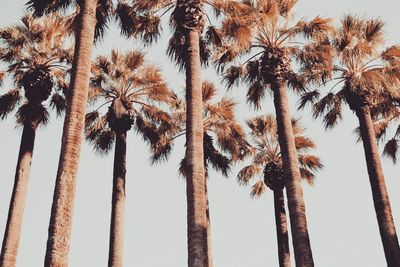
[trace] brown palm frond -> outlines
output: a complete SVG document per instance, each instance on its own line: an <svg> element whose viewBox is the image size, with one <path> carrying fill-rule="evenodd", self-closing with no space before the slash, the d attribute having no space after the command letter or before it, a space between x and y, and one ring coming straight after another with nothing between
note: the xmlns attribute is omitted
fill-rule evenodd
<svg viewBox="0 0 400 267"><path fill-rule="evenodd" d="M93 142L95 151L99 153L101 155L105 155L110 152L113 147L115 140L115 133L109 128L103 128L96 136L95 140Z"/></svg>
<svg viewBox="0 0 400 267"><path fill-rule="evenodd" d="M250 197L252 198L259 197L265 192L265 186L266 188L264 181L260 180L254 184L250 193Z"/></svg>
<svg viewBox="0 0 400 267"><path fill-rule="evenodd" d="M301 168L300 166L300 174L303 180L304 179L309 185L313 185L314 183L315 174L311 171L305 168Z"/></svg>
<svg viewBox="0 0 400 267"><path fill-rule="evenodd" d="M298 156L300 165L302 165L302 167L306 168L312 171L315 171L322 168L323 166L319 158L313 155L300 155Z"/></svg>
<svg viewBox="0 0 400 267"><path fill-rule="evenodd" d="M222 45L222 38L220 30L213 26L208 26L205 33L205 39L208 43L214 45L212 46L218 47Z"/></svg>
<svg viewBox="0 0 400 267"><path fill-rule="evenodd" d="M28 9L33 11L33 15L36 16L43 16L43 15L55 12L60 11L66 10L69 6L73 4L75 1L67 0L29 0L26 4L26 5Z"/></svg>
<svg viewBox="0 0 400 267"><path fill-rule="evenodd" d="M261 70L260 61L258 60L251 60L253 61L249 61L246 65L246 70L244 75L245 77L245 81L249 83L250 83L261 80Z"/></svg>
<svg viewBox="0 0 400 267"><path fill-rule="evenodd" d="M294 92L299 93L297 94L303 93L307 90L306 85L306 80L304 76L302 75L300 75L292 71L290 71L290 72L286 74L287 84Z"/></svg>
<svg viewBox="0 0 400 267"><path fill-rule="evenodd" d="M207 102L214 98L216 96L217 92L217 90L214 83L207 81L203 81L202 86L202 97L203 103Z"/></svg>
<svg viewBox="0 0 400 267"><path fill-rule="evenodd" d="M7 92L7 93L0 96L0 118L2 119L6 118L9 113L13 111L18 104L21 98L20 91L17 89L13 89Z"/></svg>
<svg viewBox="0 0 400 267"><path fill-rule="evenodd" d="M242 18L243 17L238 17L234 16L236 17L228 17L222 21L222 29L225 35L231 38L240 49L247 49L250 47L252 38L252 34L251 27L249 27L249 23L246 19L246 17Z"/></svg>
<svg viewBox="0 0 400 267"><path fill-rule="evenodd" d="M247 103L252 105L255 110L261 109L261 102L265 95L265 89L263 85L260 81L256 81L249 85L249 86L247 90L246 99L246 101Z"/></svg>
<svg viewBox="0 0 400 267"><path fill-rule="evenodd" d="M21 105L16 114L17 119L17 123L23 125L32 123L45 125L48 123L49 119L49 114L45 107L42 104L38 103L31 103L27 102L22 105Z"/></svg>
<svg viewBox="0 0 400 267"><path fill-rule="evenodd" d="M239 56L240 52L239 48L233 45L222 45L215 50L213 58L214 64L216 64L219 70L222 71L224 70L224 65L225 65L230 62L232 62L235 58Z"/></svg>
<svg viewBox="0 0 400 267"><path fill-rule="evenodd" d="M234 85L238 85L239 83L240 78L243 73L243 69L242 66L230 66L224 73L223 78L223 82L226 82L227 86L228 89L232 88Z"/></svg>
<svg viewBox="0 0 400 267"><path fill-rule="evenodd" d="M66 101L65 97L58 93L54 93L51 97L50 102L50 107L54 108L56 111L57 116L61 116L65 110L66 108Z"/></svg>
<svg viewBox="0 0 400 267"><path fill-rule="evenodd" d="M383 31L384 23L379 19L372 19L365 22L365 37L366 41L375 44L379 44L383 42Z"/></svg>
<svg viewBox="0 0 400 267"><path fill-rule="evenodd" d="M334 31L334 27L332 25L332 19L328 18L322 18L318 16L313 19L314 20L309 21L305 21L303 20L298 22L295 27L289 29L287 35L288 33L290 37L296 34L301 34L306 38L314 40L318 42L325 40L328 36L328 34Z"/></svg>
<svg viewBox="0 0 400 267"><path fill-rule="evenodd" d="M245 15L252 14L253 10L253 7L248 2L244 1L213 1L209 3L213 8L217 15L221 14L221 13L226 15L229 14Z"/></svg>
<svg viewBox="0 0 400 267"><path fill-rule="evenodd" d="M304 136L298 135L299 136L295 136L295 142L296 150L299 152L303 152L307 151L311 149L315 149L316 147L315 143L311 139Z"/></svg>
<svg viewBox="0 0 400 267"><path fill-rule="evenodd" d="M134 4L135 9L140 12L152 10L157 10L162 8L163 7L170 5L172 1L170 0L136 0Z"/></svg>
<svg viewBox="0 0 400 267"><path fill-rule="evenodd" d="M162 162L167 160L172 150L173 142L172 138L167 135L165 135L160 137L158 141L152 144L151 145L151 156L150 161L151 159L151 164L154 164Z"/></svg>
<svg viewBox="0 0 400 267"><path fill-rule="evenodd" d="M383 152L383 156L386 156L392 159L393 163L396 163L397 161L397 154L399 147L398 141L396 138L392 138L385 144Z"/></svg>
<svg viewBox="0 0 400 267"><path fill-rule="evenodd" d="M157 142L160 138L157 129L156 125L152 123L148 120L145 120L142 116L138 115L136 118L135 128L138 133L142 136L143 140L149 143L149 144L153 144Z"/></svg>
<svg viewBox="0 0 400 267"><path fill-rule="evenodd" d="M184 178L188 177L187 176L186 160L184 157L180 162L179 164L178 173Z"/></svg>
<svg viewBox="0 0 400 267"><path fill-rule="evenodd" d="M399 45L395 45L390 47L389 47L384 50L381 55L382 59L388 62L392 65L398 65L400 61L400 47Z"/></svg>
<svg viewBox="0 0 400 267"><path fill-rule="evenodd" d="M253 164L248 166L247 166L242 169L241 170L238 174L237 177L238 183L241 185L247 185L252 178L262 173L262 169L260 166Z"/></svg>
<svg viewBox="0 0 400 267"><path fill-rule="evenodd" d="M209 165L211 165L216 171L220 172L223 176L227 177L230 170L230 160L224 155L217 150L214 146L213 138L209 135L206 132L204 135L203 144L205 163L207 170Z"/></svg>
<svg viewBox="0 0 400 267"><path fill-rule="evenodd" d="M317 89L309 92L307 92L302 94L298 102L298 109L300 110L304 109L307 104L309 104L313 105L319 99L320 95L319 89L318 91Z"/></svg>

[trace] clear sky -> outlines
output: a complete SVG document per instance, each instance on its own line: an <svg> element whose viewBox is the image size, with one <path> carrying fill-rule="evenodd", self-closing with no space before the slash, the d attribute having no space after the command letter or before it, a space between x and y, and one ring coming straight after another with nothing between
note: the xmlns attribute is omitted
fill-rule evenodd
<svg viewBox="0 0 400 267"><path fill-rule="evenodd" d="M325 168L318 176L314 187L304 185L305 198L311 242L316 266L321 267L353 266L372 267L386 266L375 215L362 147L352 132L357 125L356 117L346 108L343 123L333 130L325 133L319 121L312 121L309 109L295 116L301 116L310 136L315 140L318 146L317 154L322 158ZM177 142L169 162L155 167L150 167L148 150L139 137L132 131L128 137L126 226L124 258L125 266L154 267L187 267L185 182L177 174L178 164L183 155L183 139ZM278 266L272 192L268 191L262 199L254 200L249 199L249 188L239 187L235 177L241 165L231 171L229 179L222 178L214 172L210 173L209 192L212 227L212 243L215 267L249 267ZM112 179L112 156L98 157L86 143L83 147L78 179L69 266L107 266ZM37 135L17 266L22 267L34 267L43 265L52 197L60 148L62 121L52 116L50 125L39 130ZM343 14L352 13L374 17L379 15L386 23L387 42L391 44L400 43L400 2L396 0L362 0L344 1L300 0L296 8L297 16L310 18L319 15L333 18L337 21ZM15 128L14 117L10 116L0 123L0 234L2 239L11 194L21 132L21 128ZM158 45L146 49L149 61L159 66L170 86L177 92L183 91L183 77L164 55L168 31L165 24L165 36ZM393 214L398 232L400 235L400 186L399 167L384 159L384 169L392 205ZM137 46L133 40L127 41L120 37L118 31L111 27L103 42L96 47L95 54L106 54L111 48L126 50ZM0 10L0 27L14 23L20 18L25 0L2 0ZM253 111L242 103L245 93L243 88L236 88L233 93L240 104L238 118L242 121L254 115ZM209 69L202 77L217 82L221 80ZM267 100L263 113L272 112L272 100ZM294 114L296 98L291 97L291 108ZM1 94L12 85L6 83L0 90ZM226 90L221 86L221 95Z"/></svg>

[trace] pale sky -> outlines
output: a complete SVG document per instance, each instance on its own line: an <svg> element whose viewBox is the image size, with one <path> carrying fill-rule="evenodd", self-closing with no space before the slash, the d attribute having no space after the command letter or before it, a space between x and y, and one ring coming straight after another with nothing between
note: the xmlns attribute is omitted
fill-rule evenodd
<svg viewBox="0 0 400 267"><path fill-rule="evenodd" d="M304 185L307 216L315 266L322 267L352 266L369 267L386 266L375 215L362 146L352 132L357 125L356 117L346 108L343 123L331 131L325 133L320 121L312 121L309 109L299 113L295 111L296 98L291 97L291 113L302 117L309 136L315 140L318 146L318 153L326 168L318 174L314 187ZM187 267L185 182L177 174L178 164L183 155L183 140L178 141L170 159L166 164L150 167L148 149L134 132L130 132L128 139L125 238L124 260L125 266L151 267ZM236 180L237 171L245 165L239 164L226 179L213 172L210 173L209 194L212 225L212 246L215 267L251 267L278 266L278 262L272 192L268 190L262 198L255 200L249 198L250 188L239 187ZM92 266L107 266L112 180L112 155L101 157L94 154L91 147L84 143L79 170L69 262L71 267ZM50 125L38 130L36 141L21 240L17 263L18 267L34 267L43 265L46 245L48 224L60 147L62 120L52 116ZM334 1L300 0L296 8L297 16L311 18L317 15L334 18L336 22L342 15L350 12L371 17L380 16L386 23L387 40L389 44L400 43L400 21L399 16L400 4L398 0L377 1L373 0ZM21 128L15 128L14 117L10 116L0 124L0 239L3 237L14 177L21 132ZM168 83L177 92L182 91L184 76L176 71L164 53L169 32L166 24L164 37L157 46L146 48L148 60L161 68ZM382 160L397 230L400 235L400 187L399 166L395 166L387 159ZM137 46L134 40L127 41L120 37L118 31L112 26L103 42L98 45L95 55L108 53L111 48L126 50ZM0 27L15 23L22 15L24 0L1 0ZM235 101L240 102L238 117L242 122L255 114L244 102L245 88L234 88ZM202 77L217 82L221 80L209 69ZM265 102L263 113L273 112L271 99ZM0 90L0 95L12 85L6 83ZM225 93L224 87L220 86L221 95Z"/></svg>

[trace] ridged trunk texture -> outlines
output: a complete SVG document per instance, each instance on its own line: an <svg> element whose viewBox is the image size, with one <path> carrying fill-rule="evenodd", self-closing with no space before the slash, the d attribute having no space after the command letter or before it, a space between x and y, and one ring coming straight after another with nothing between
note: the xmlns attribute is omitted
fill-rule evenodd
<svg viewBox="0 0 400 267"><path fill-rule="evenodd" d="M31 165L32 160L37 124L26 124L23 128L17 165L15 175L13 190L10 202L7 221L2 246L0 261L0 267L14 267L16 264L16 260L20 238L22 224L27 195Z"/></svg>
<svg viewBox="0 0 400 267"><path fill-rule="evenodd" d="M186 66L186 101L187 109L186 114L187 118L186 123L186 168L188 173L187 178L187 204L188 266L191 267L208 267L208 253L207 226L205 186L205 178L203 144L202 94L201 81L201 70L199 40L199 32L196 30L188 30L186 34L188 45L188 52Z"/></svg>
<svg viewBox="0 0 400 267"><path fill-rule="evenodd" d="M89 85L89 79L91 64L91 58L93 46L96 18L95 19L97 0L84 0L82 3L78 29L76 33L74 58L71 72L70 93L67 103L66 115L63 129L61 150L54 193L49 227L45 261L45 266L58 267L64 267L68 265L68 257L72 224L73 206L75 197L76 177L78 169L84 124Z"/></svg>
<svg viewBox="0 0 400 267"><path fill-rule="evenodd" d="M274 99L274 103L277 121L278 131L278 138L280 146L285 174L288 179L286 186L289 212L293 242L295 261L297 267L310 267L314 266L306 219L305 205L303 197L303 193L297 153L294 140L294 136L289 109L288 99L286 87L283 83L277 83L273 85Z"/></svg>
<svg viewBox="0 0 400 267"><path fill-rule="evenodd" d="M109 255L108 262L108 267L123 267L123 250L124 228L125 191L126 165L126 132L116 134L116 141L114 158L113 181L112 204L110 231Z"/></svg>
<svg viewBox="0 0 400 267"><path fill-rule="evenodd" d="M290 258L289 240L288 235L288 229L286 213L284 196L283 189L278 189L273 191L274 193L274 201L275 217L277 237L278 250L279 260L279 267L291 267Z"/></svg>
<svg viewBox="0 0 400 267"><path fill-rule="evenodd" d="M373 123L371 118L370 109L367 107L357 109L356 113L359 120L361 136L363 143L366 162L371 186L374 205L382 242L388 267L396 267L400 266L400 249L392 214L390 202L385 182L379 151L377 144Z"/></svg>
<svg viewBox="0 0 400 267"><path fill-rule="evenodd" d="M213 267L213 260L212 247L211 228L210 207L209 209L208 187L208 182L206 178L205 184L206 208L207 224L208 222L207 229L207 240L208 244L207 245L208 253L208 257L209 267Z"/></svg>

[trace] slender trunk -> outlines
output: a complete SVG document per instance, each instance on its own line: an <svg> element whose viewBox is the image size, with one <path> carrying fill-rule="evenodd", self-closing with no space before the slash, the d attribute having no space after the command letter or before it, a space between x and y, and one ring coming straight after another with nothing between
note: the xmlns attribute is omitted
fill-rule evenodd
<svg viewBox="0 0 400 267"><path fill-rule="evenodd" d="M297 267L309 267L314 266L306 219L305 205L303 197L303 192L301 182L301 177L295 144L293 131L289 109L288 98L285 85L278 83L273 86L275 108L277 121L279 142L281 150L284 169L286 176L288 179L286 186L291 227L293 242L295 261Z"/></svg>
<svg viewBox="0 0 400 267"><path fill-rule="evenodd" d="M379 152L370 111L368 107L357 109L356 113L359 120L361 135L363 143L365 156L372 192L375 210L382 242L387 263L389 267L396 267L400 266L400 249L392 214L388 192L387 191Z"/></svg>
<svg viewBox="0 0 400 267"><path fill-rule="evenodd" d="M18 249L25 205L26 204L27 192L32 159L37 125L32 123L24 125L21 140L19 153L15 176L14 185L9 207L8 216L2 246L0 258L0 267L14 267L16 264L16 260Z"/></svg>
<svg viewBox="0 0 400 267"><path fill-rule="evenodd" d="M73 64L71 72L71 80L68 100L62 138L62 143L54 193L49 227L45 261L45 266L58 267L67 266L71 232L73 207L75 195L76 177L78 169L83 132L85 115L89 84L89 79L91 64L91 56L93 47L96 18L95 16L97 0L85 0L82 1L79 25L75 40L75 51Z"/></svg>
<svg viewBox="0 0 400 267"><path fill-rule="evenodd" d="M273 190L274 194L274 201L275 217L277 237L278 248L279 260L279 267L291 267L290 258L290 253L288 235L288 229L284 198L283 189Z"/></svg>
<svg viewBox="0 0 400 267"><path fill-rule="evenodd" d="M206 178L205 185L206 207L207 225L207 241L208 257L209 267L213 267L213 260L212 247L211 228L211 223L209 207L208 188L208 181Z"/></svg>
<svg viewBox="0 0 400 267"><path fill-rule="evenodd" d="M188 51L186 69L186 101L187 105L186 136L186 167L188 172L187 181L187 203L188 265L190 267L208 267L208 256L207 226L205 184L205 173L203 163L204 162L203 143L202 97L201 80L200 74L201 72L199 39L199 32L196 30L188 30L186 35L188 44Z"/></svg>
<svg viewBox="0 0 400 267"><path fill-rule="evenodd" d="M112 203L110 234L109 254L108 265L110 267L123 267L123 248L124 226L124 218L125 196L125 188L126 166L126 131L122 133L117 133L116 138L114 161L113 180Z"/></svg>

